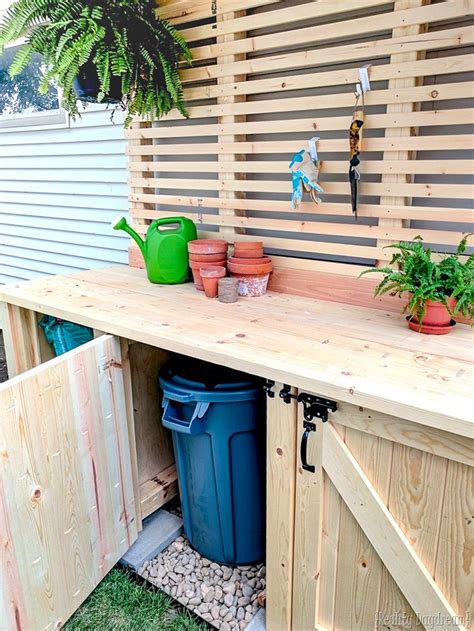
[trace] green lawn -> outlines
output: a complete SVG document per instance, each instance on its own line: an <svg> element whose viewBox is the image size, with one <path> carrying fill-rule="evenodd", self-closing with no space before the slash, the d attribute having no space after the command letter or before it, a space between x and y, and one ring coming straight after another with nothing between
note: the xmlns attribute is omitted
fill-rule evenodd
<svg viewBox="0 0 474 631"><path fill-rule="evenodd" d="M140 579L123 570L113 569L94 591L80 608L63 628L67 631L204 631L211 628L205 623L200 623L182 608L176 608L174 601L164 593L155 589Z"/></svg>

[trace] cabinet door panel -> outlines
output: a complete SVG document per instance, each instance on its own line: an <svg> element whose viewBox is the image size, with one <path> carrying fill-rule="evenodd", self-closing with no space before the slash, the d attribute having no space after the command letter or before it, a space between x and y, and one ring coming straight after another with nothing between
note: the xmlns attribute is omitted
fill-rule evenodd
<svg viewBox="0 0 474 631"><path fill-rule="evenodd" d="M77 349L26 372L0 386L0 546L1 552L0 617L6 629L56 629L65 622L136 539L137 532L127 420L119 340L110 336L103 336Z"/></svg>
<svg viewBox="0 0 474 631"><path fill-rule="evenodd" d="M423 620L432 623L436 612L436 628L465 629L472 616L472 537L471 530L473 470L466 462L466 455L473 450L472 440L449 435L445 432L339 402L338 409L325 424L316 420L317 431L311 433L308 444L308 461L315 466L315 473L303 470L299 457L296 466L296 488L292 628L296 631L359 629L363 631L385 627L423 628ZM297 433L299 446L304 430L300 412Z"/></svg>

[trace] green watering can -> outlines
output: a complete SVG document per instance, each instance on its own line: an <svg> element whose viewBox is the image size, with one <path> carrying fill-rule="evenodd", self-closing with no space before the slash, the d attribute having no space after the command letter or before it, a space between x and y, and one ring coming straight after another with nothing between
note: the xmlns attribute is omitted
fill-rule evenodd
<svg viewBox="0 0 474 631"><path fill-rule="evenodd" d="M197 233L195 225L190 219L182 217L163 218L153 221L148 227L145 240L143 240L127 222L125 217L118 217L111 224L115 230L124 230L136 241L144 258L148 278L150 282L160 284L177 284L185 282L188 278L189 268L188 241L197 239ZM174 224L175 228L165 227Z"/></svg>

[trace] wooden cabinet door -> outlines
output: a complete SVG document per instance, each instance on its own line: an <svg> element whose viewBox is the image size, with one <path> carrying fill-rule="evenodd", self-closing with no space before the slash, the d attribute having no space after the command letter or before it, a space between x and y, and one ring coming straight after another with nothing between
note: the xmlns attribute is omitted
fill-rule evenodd
<svg viewBox="0 0 474 631"><path fill-rule="evenodd" d="M0 628L37 631L58 629L79 606L135 540L137 533L125 396L119 340L111 336L104 336L24 373L0 386Z"/></svg>
<svg viewBox="0 0 474 631"><path fill-rule="evenodd" d="M303 425L301 405L298 413L293 575L292 631L330 630L411 629L467 629L472 619L473 480L472 466L473 441L466 438L339 402L337 412L329 414L331 420L323 424L316 418L317 431L309 434L307 461L315 466L314 473L303 469L299 454Z"/></svg>

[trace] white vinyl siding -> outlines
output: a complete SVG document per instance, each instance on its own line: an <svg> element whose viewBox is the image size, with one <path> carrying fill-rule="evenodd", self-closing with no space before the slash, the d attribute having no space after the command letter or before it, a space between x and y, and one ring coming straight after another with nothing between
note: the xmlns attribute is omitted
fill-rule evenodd
<svg viewBox="0 0 474 631"><path fill-rule="evenodd" d="M124 234L111 230L109 223L118 214L128 210L125 144L123 133L123 114L117 111L111 123L111 110L101 106L89 106L81 118L62 129L37 129L0 132L0 283L7 283L48 274L61 274L115 264L126 264L128 239Z"/></svg>

